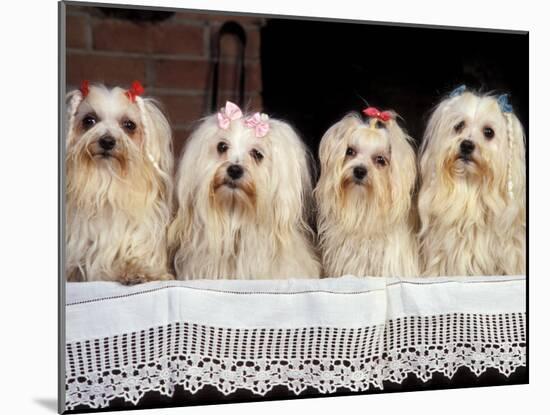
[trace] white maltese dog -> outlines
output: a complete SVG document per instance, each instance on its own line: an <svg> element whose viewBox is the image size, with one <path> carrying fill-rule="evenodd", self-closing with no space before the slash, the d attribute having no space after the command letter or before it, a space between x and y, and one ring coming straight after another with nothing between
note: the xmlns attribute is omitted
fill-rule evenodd
<svg viewBox="0 0 550 415"><path fill-rule="evenodd" d="M68 93L68 131L66 143L66 276L69 281L117 281L128 284L171 278L168 269L166 235L170 219L173 159L171 147L171 131L166 119L153 101L138 96L144 91L140 83L136 81L128 91L118 88L109 89L100 85L90 86L85 80L80 89Z"/></svg>
<svg viewBox="0 0 550 415"><path fill-rule="evenodd" d="M259 113L244 115L237 105L229 102L219 112L204 119L188 140L178 169L176 192L179 206L175 220L170 227L169 242L174 259L174 266L178 279L264 279L287 278L318 278L320 273L320 266L311 244L312 232L307 220L312 185L308 165L308 152L295 131L287 124Z"/></svg>
<svg viewBox="0 0 550 415"><path fill-rule="evenodd" d="M422 183L419 194L418 208L421 224L420 234L421 250L424 266L424 274L429 276L450 275L496 275L525 273L526 237L525 194L526 177L524 139L524 132L508 101L507 94L496 97L469 92L461 85L437 106L429 121L422 146L420 167Z"/></svg>
<svg viewBox="0 0 550 415"><path fill-rule="evenodd" d="M329 129L323 137L320 146L321 177L315 191L318 210L318 231L324 274L334 277L350 274L358 276L418 276L418 250L411 216L412 196L416 180L416 167L415 152L411 145L412 140L399 126L395 120L395 113L370 107L363 111L365 119L355 113L349 114Z"/></svg>

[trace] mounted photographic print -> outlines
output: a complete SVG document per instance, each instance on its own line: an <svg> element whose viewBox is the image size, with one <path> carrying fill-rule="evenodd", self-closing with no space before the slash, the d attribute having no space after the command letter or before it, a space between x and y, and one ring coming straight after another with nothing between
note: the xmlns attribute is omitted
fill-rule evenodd
<svg viewBox="0 0 550 415"><path fill-rule="evenodd" d="M527 218L526 213L528 118L528 32L440 27L120 5L60 2L60 340L59 411L64 413L130 409L527 383Z"/></svg>

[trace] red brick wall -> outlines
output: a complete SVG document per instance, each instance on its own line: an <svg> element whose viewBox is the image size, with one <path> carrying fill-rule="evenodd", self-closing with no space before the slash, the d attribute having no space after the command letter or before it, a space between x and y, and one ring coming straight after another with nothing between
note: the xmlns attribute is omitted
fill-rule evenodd
<svg viewBox="0 0 550 415"><path fill-rule="evenodd" d="M174 130L174 146L177 156L195 121L209 112L211 67L210 56L211 37L226 20L238 21L247 32L247 46L245 54L246 80L245 102L250 109L261 110L260 29L264 22L261 18L246 16L233 16L185 12L177 12L164 21L138 21L124 18L108 17L96 7L67 6L67 90L74 89L84 79L109 85L127 86L134 80L141 80L146 88L146 95L155 97L161 101ZM232 36L224 36L222 44L222 61L220 75L220 89L219 104L234 97L237 74L235 63L239 45Z"/></svg>

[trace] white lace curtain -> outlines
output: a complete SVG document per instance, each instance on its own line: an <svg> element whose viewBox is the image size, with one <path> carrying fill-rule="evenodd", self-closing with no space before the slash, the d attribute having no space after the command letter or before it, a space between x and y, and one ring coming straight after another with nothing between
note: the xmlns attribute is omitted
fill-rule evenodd
<svg viewBox="0 0 550 415"><path fill-rule="evenodd" d="M194 393L206 385L213 386L226 395L243 388L262 395L280 384L299 395L308 386L326 394L343 387L354 392L383 387L383 381L402 382L411 372L426 382L435 371L451 378L459 367L467 367L478 376L488 368L495 368L505 375L511 374L517 367L525 365L526 328L525 313L525 277L498 277L411 279L367 278L344 277L339 279L278 281L209 281L159 282L130 287L112 283L67 283L65 364L66 376L66 410L82 405L92 408L105 408L113 398L121 397L136 404L147 391L156 391L171 396L177 384Z"/></svg>

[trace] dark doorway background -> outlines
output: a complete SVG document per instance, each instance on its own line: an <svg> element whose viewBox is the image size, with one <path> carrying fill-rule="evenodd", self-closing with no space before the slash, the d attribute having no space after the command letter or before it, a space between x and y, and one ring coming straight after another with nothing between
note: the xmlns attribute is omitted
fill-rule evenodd
<svg viewBox="0 0 550 415"><path fill-rule="evenodd" d="M318 145L324 132L348 112L362 110L367 104L383 109L393 109L403 117L403 126L416 141L420 140L430 111L442 97L461 83L481 92L510 93L513 107L527 131L528 113L528 33L493 32L435 28L393 26L376 24L280 19L268 19L262 31L262 44L261 48L264 110L271 115L290 121L298 130L314 154L318 152Z"/></svg>

